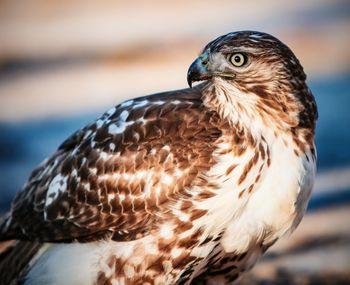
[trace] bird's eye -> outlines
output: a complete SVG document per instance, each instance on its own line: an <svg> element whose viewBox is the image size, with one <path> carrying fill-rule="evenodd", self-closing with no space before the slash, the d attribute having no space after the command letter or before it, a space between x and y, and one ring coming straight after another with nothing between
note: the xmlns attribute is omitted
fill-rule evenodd
<svg viewBox="0 0 350 285"><path fill-rule="evenodd" d="M247 58L246 55L245 55L241 53L236 53L234 54L230 57L230 59L231 63L235 66L237 67L241 67L242 66L247 62Z"/></svg>

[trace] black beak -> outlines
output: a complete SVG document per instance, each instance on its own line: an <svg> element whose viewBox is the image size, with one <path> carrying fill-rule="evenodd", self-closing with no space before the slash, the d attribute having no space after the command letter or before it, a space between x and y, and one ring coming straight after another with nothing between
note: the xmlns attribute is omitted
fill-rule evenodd
<svg viewBox="0 0 350 285"><path fill-rule="evenodd" d="M211 77L208 71L201 58L197 58L191 65L189 68L187 75L187 81L190 88L192 88L192 83L196 81L200 81L210 79Z"/></svg>

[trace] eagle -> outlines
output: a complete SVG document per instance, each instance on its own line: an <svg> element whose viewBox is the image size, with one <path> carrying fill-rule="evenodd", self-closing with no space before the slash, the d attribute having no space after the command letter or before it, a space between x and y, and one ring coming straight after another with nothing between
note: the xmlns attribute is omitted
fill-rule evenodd
<svg viewBox="0 0 350 285"><path fill-rule="evenodd" d="M315 126L318 114L315 100L306 82L306 76L298 59L286 45L269 34L252 31L240 31L226 34L208 43L189 68L187 78L190 88L160 93L128 100L114 107L64 141L53 154L36 168L12 203L11 211L4 216L0 226L0 241L14 240L0 255L0 284L40 285L45 284L95 285L162 284L233 284L254 265L260 256L282 236L293 231L302 219L312 191L316 169Z"/></svg>

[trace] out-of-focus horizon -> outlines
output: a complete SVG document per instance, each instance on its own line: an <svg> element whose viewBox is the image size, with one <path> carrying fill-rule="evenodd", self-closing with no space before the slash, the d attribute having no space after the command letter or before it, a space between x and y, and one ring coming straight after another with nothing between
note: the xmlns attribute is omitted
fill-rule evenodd
<svg viewBox="0 0 350 285"><path fill-rule="evenodd" d="M261 280L268 280L269 284L334 284L349 284L350 260L350 230L348 219L350 212L350 111L350 2L346 0L279 1L275 0L250 2L225 0L213 1L122 1L118 0L88 1L54 1L32 0L21 1L1 0L0 5L0 213L8 209L15 194L25 182L34 167L54 151L65 138L107 109L128 98L174 89L186 88L186 70L206 43L223 34L239 30L257 30L272 34L288 45L300 60L308 76L308 81L318 103L320 116L317 129L318 165L319 171L314 192L307 215L298 230L290 237L277 244L246 280L246 284L260 284Z"/></svg>
<svg viewBox="0 0 350 285"><path fill-rule="evenodd" d="M271 33L289 45L300 59L311 79L336 76L349 71L350 52L348 48L349 40L349 5L347 1L336 0L296 1L289 3L273 0L262 3L220 0L213 3L209 1L178 1L172 4L162 1L66 1L68 0L47 2L38 0L17 1L3 0L0 4L0 66L1 84L0 88L1 102L0 120L19 120L29 118L60 117L73 114L78 110L93 111L102 110L128 97L165 90L186 87L185 76L189 64L207 42L225 33L238 30L257 30Z"/></svg>

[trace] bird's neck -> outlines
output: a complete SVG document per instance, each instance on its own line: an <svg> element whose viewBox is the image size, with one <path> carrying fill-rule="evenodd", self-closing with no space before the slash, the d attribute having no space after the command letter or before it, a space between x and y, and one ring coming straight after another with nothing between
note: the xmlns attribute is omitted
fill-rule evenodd
<svg viewBox="0 0 350 285"><path fill-rule="evenodd" d="M256 93L260 91L253 88L250 90L242 90L222 79L218 78L202 86L202 99L205 106L210 109L216 111L223 120L227 120L232 126L239 126L250 131L253 136L257 139L263 137L275 137L282 133L293 133L298 136L312 135L313 140L315 117L315 110L304 110L308 107L299 101L295 100L294 96L290 95L290 100L284 104L278 100L275 92L270 98ZM300 113L311 117L306 119L311 122L308 126L301 126ZM310 92L311 100L313 98ZM288 94L283 96L287 98Z"/></svg>

